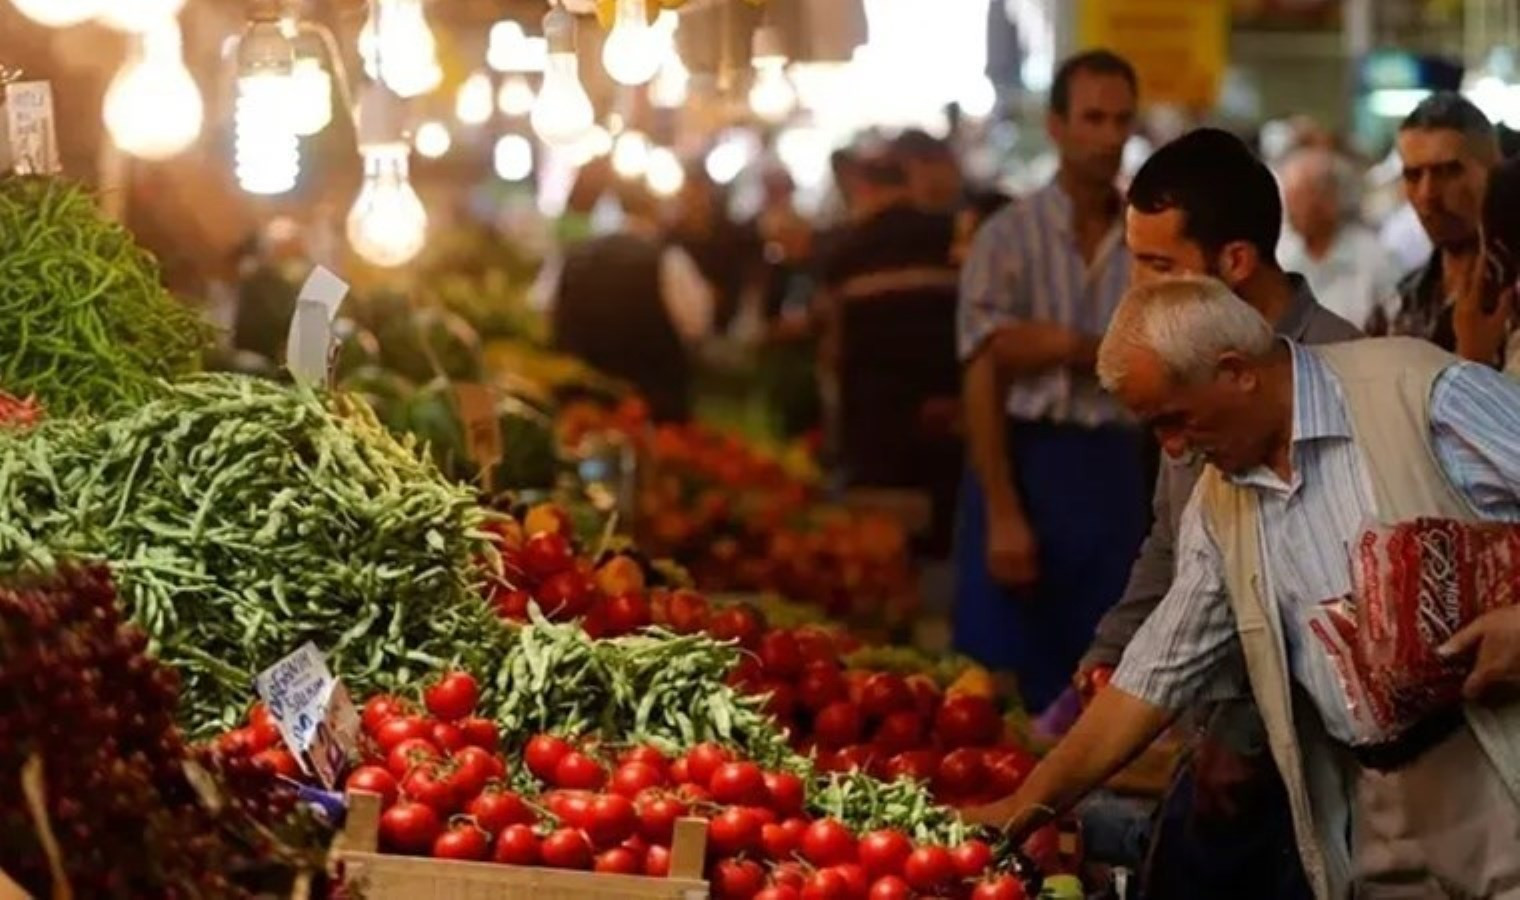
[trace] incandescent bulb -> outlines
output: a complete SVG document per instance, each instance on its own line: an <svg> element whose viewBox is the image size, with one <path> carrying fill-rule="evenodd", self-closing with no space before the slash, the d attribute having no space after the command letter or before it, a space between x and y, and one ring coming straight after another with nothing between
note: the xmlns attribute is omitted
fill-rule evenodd
<svg viewBox="0 0 1520 900"><path fill-rule="evenodd" d="M532 110L531 123L538 136L550 145L569 145L584 135L594 125L594 112L589 98L579 80L577 70L577 58L573 51L568 53L549 53L544 80Z"/></svg>
<svg viewBox="0 0 1520 900"><path fill-rule="evenodd" d="M259 71L239 77L234 119L235 169L240 185L249 193L264 195L282 194L294 189L299 173L299 143L290 123L291 83L289 75L271 71Z"/></svg>
<svg viewBox="0 0 1520 900"><path fill-rule="evenodd" d="M526 38L523 28L516 21L505 20L494 23L489 31L487 55L487 65L497 72L510 72L514 56L518 54Z"/></svg>
<svg viewBox="0 0 1520 900"><path fill-rule="evenodd" d="M96 17L106 5L106 0L12 0L12 4L22 15L39 24L51 27L66 27L83 23Z"/></svg>
<svg viewBox="0 0 1520 900"><path fill-rule="evenodd" d="M649 152L646 176L646 181L650 189L658 196L669 197L679 192L685 184L685 171L679 159L671 149L666 147L657 147Z"/></svg>
<svg viewBox="0 0 1520 900"><path fill-rule="evenodd" d="M652 79L661 66L668 43L662 32L651 27L646 16L645 0L616 0L614 24L604 43L602 57L604 67L613 80L625 85L634 86L643 84Z"/></svg>
<svg viewBox="0 0 1520 900"><path fill-rule="evenodd" d="M426 211L409 181L408 150L404 143L369 145L363 149L365 173L363 186L348 217L347 233L351 246L361 258L377 266L389 268L404 265L420 253L425 243L428 220Z"/></svg>
<svg viewBox="0 0 1520 900"><path fill-rule="evenodd" d="M497 107L504 115L516 117L530 114L537 96L526 78L519 73L505 77L497 97Z"/></svg>
<svg viewBox="0 0 1520 900"><path fill-rule="evenodd" d="M417 152L422 156L429 159L437 159L447 155L452 147L452 137L446 125L436 120L431 120L420 124L414 137L414 145Z"/></svg>
<svg viewBox="0 0 1520 900"><path fill-rule="evenodd" d="M108 27L125 32L143 32L163 21L177 16L185 4L185 0L110 0L100 5L97 20Z"/></svg>
<svg viewBox="0 0 1520 900"><path fill-rule="evenodd" d="M656 108L672 109L681 107L687 101L690 75L674 46L671 46L659 71L649 88L650 103Z"/></svg>
<svg viewBox="0 0 1520 900"><path fill-rule="evenodd" d="M613 138L607 129L599 125L593 125L586 133L567 149L569 160L574 166L582 166L611 152L613 148Z"/></svg>
<svg viewBox="0 0 1520 900"><path fill-rule="evenodd" d="M754 81L748 96L750 106L757 116L768 122L779 122L792 112L796 103L796 94L786 75L783 63L768 62L763 64L756 61Z"/></svg>
<svg viewBox="0 0 1520 900"><path fill-rule="evenodd" d="M650 144L643 134L635 131L626 131L616 138L612 152L612 163L614 171L623 178L630 179L642 176L646 173L650 155Z"/></svg>
<svg viewBox="0 0 1520 900"><path fill-rule="evenodd" d="M476 72L469 77L459 89L456 99L455 112L460 122L467 125L480 125L486 123L491 117L494 107L494 91L490 76L483 72Z"/></svg>
<svg viewBox="0 0 1520 900"><path fill-rule="evenodd" d="M367 75L382 81L402 98L419 96L435 89L442 81L443 73L437 57L436 40L426 20L421 0L379 0L373 7L373 14L360 31L359 47Z"/></svg>
<svg viewBox="0 0 1520 900"><path fill-rule="evenodd" d="M201 130L204 112L200 91L182 59L180 30L173 19L164 20L137 38L137 48L127 63L112 80L104 100L104 121L114 144L129 155L148 160L163 160L178 154L195 141Z"/></svg>
<svg viewBox="0 0 1520 900"><path fill-rule="evenodd" d="M332 79L319 59L311 57L296 58L291 76L291 122L294 132L301 136L313 136L324 130L331 121L333 113L332 92Z"/></svg>
<svg viewBox="0 0 1520 900"><path fill-rule="evenodd" d="M499 139L494 148L493 158L495 171L500 178L507 181L522 181L531 175L533 168L533 152L531 143L525 137L515 134L508 134Z"/></svg>

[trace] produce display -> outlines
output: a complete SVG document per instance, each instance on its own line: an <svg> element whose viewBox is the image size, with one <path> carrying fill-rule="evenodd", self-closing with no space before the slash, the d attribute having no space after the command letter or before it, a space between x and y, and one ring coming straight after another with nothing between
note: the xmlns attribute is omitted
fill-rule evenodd
<svg viewBox="0 0 1520 900"><path fill-rule="evenodd" d="M121 620L107 572L101 569L66 569L51 577L10 582L0 590L0 747L0 866L34 896L86 896L91 897L236 898L281 885L287 893L296 870L321 870L326 831L295 805L295 792L258 764L220 761L214 754L190 750L172 722L180 677L145 654L148 636Z"/></svg>
<svg viewBox="0 0 1520 900"><path fill-rule="evenodd" d="M0 321L0 387L17 395L34 396L53 413L103 412L115 406L141 403L161 393L163 380L195 370L211 333L195 312L176 301L162 286L156 261L137 245L127 229L105 219L84 187L50 177L0 176Z"/></svg>
<svg viewBox="0 0 1520 900"><path fill-rule="evenodd" d="M445 480L415 450L391 438L363 405L247 377L214 374L177 382L161 397L115 419L53 419L21 433L0 433L0 569L49 569L63 555L107 561L120 582L126 612L151 635L154 652L184 677L181 721L195 736L228 726L245 711L254 675L309 639L329 653L352 688L363 691L396 688L448 664L490 658L496 650L496 621L474 588L481 560L491 547L478 530L487 517L470 492Z"/></svg>

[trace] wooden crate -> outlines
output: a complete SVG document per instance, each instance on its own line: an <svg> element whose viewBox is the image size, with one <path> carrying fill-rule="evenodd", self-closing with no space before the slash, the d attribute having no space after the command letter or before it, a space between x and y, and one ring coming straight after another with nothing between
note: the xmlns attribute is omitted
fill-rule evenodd
<svg viewBox="0 0 1520 900"><path fill-rule="evenodd" d="M370 900L707 900L710 891L702 876L706 845L706 821L699 819L679 819L672 846L671 872L668 878L650 878L441 860L377 853L381 799L377 794L355 791L349 793L349 810L346 824L333 849L334 864L341 866L345 896Z"/></svg>

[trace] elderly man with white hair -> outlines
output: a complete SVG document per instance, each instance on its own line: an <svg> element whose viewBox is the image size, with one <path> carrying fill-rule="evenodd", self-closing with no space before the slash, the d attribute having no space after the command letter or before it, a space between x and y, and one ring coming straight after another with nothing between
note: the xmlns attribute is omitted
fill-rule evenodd
<svg viewBox="0 0 1520 900"><path fill-rule="evenodd" d="M1486 366L1465 362L1425 342L1395 337L1310 348L1279 337L1257 312L1215 280L1188 277L1135 287L1120 304L1099 351L1098 370L1104 385L1154 430L1168 454L1199 454L1209 465L1183 516L1173 587L1131 643L1110 685L1014 795L966 816L1022 833L1042 823L1112 775L1210 688L1223 663L1238 646L1288 794L1304 871L1319 898L1520 897L1520 704L1461 700L1460 691L1440 708L1390 721L1368 701L1385 687L1347 647L1361 647L1350 556L1369 524L1426 521L1520 523L1520 385ZM1463 650L1479 660L1505 648L1484 646L1513 636L1494 629ZM1441 641L1451 634L1422 621L1415 639Z"/></svg>

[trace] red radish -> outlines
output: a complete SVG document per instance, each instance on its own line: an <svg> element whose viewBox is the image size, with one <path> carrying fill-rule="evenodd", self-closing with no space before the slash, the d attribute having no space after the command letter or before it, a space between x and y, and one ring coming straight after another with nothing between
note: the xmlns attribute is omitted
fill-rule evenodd
<svg viewBox="0 0 1520 900"><path fill-rule="evenodd" d="M298 778L301 773L300 765L295 758L289 751L279 747L273 747L256 753L252 759L253 763L268 772L288 778Z"/></svg>
<svg viewBox="0 0 1520 900"><path fill-rule="evenodd" d="M536 595L538 603L547 618L557 621L563 621L584 616L591 607L596 589L590 578L578 571L571 569L556 573L543 582Z"/></svg>
<svg viewBox="0 0 1520 900"><path fill-rule="evenodd" d="M709 605L706 599L699 594L686 590L679 590L671 593L666 604L670 630L678 634L692 634L702 630L707 626L709 619Z"/></svg>
<svg viewBox="0 0 1520 900"><path fill-rule="evenodd" d="M708 626L709 633L719 641L733 641L745 648L753 649L758 645L765 624L762 616L753 607L742 604L724 608L711 616Z"/></svg>
<svg viewBox="0 0 1520 900"><path fill-rule="evenodd" d="M608 599L603 607L607 633L612 636L618 636L630 634L648 626L652 623L652 614L649 602L642 594L636 592L616 595Z"/></svg>

